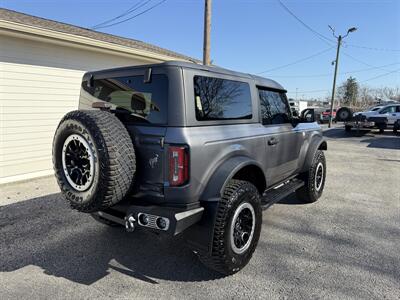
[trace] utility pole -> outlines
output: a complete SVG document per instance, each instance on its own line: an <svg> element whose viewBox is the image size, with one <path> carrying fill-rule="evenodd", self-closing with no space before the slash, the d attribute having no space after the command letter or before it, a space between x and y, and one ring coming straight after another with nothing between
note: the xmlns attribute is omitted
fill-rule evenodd
<svg viewBox="0 0 400 300"><path fill-rule="evenodd" d="M329 27L332 31L335 38L337 38L337 49L335 63L335 68L333 82L332 94L330 106L330 110L329 123L328 127L331 128L332 124L333 115L334 103L335 96L336 84L337 73L339 61L339 56L341 44L343 39L349 35L349 33L353 32L357 30L357 28L353 27L348 29L347 34L342 37L342 35L337 36L335 35L335 31L330 25Z"/></svg>
<svg viewBox="0 0 400 300"><path fill-rule="evenodd" d="M203 55L203 64L206 65L210 65L210 41L211 21L211 12L212 0L205 0L204 21L204 34Z"/></svg>
<svg viewBox="0 0 400 300"><path fill-rule="evenodd" d="M338 68L339 56L342 37L343 36L339 35L338 39L336 56L335 65L334 77L333 81L332 94L330 106L330 110L329 123L328 127L331 128L332 124L333 114L334 100L335 96L336 84L337 72Z"/></svg>

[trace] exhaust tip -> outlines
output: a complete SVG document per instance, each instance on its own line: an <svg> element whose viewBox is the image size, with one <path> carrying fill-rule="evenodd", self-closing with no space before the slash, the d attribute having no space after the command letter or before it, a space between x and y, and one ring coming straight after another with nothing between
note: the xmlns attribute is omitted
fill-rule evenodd
<svg viewBox="0 0 400 300"><path fill-rule="evenodd" d="M156 224L158 228L162 230L166 230L166 229L168 225L168 219L160 217L158 217L156 221Z"/></svg>
<svg viewBox="0 0 400 300"><path fill-rule="evenodd" d="M141 226L159 230L167 231L169 229L170 221L168 218L149 214L145 213L138 213L138 224Z"/></svg>

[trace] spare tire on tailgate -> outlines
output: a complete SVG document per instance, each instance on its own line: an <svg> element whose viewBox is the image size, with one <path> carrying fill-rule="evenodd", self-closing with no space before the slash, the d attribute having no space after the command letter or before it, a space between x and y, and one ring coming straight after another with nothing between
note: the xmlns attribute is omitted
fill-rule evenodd
<svg viewBox="0 0 400 300"><path fill-rule="evenodd" d="M336 113L336 121L346 122L347 121L351 121L353 116L353 113L351 109L347 107L340 107Z"/></svg>
<svg viewBox="0 0 400 300"><path fill-rule="evenodd" d="M111 113L106 111L96 111L83 110L68 112L60 122L55 134L53 144L53 162L56 178L63 194L73 208L83 212L93 212L108 208L122 200L127 194L133 184L136 168L135 153L132 141L126 129L119 119Z"/></svg>

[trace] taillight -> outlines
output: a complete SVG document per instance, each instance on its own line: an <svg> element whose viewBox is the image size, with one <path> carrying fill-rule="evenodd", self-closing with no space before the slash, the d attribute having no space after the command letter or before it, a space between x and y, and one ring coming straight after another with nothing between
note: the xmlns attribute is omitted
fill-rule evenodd
<svg viewBox="0 0 400 300"><path fill-rule="evenodd" d="M189 177L189 155L187 147L181 146L169 146L169 184L172 186L179 186L184 184L188 181Z"/></svg>

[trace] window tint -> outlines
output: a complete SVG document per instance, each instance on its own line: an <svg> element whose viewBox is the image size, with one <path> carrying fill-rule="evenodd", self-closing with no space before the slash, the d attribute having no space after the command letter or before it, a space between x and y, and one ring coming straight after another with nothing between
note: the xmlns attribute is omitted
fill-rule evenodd
<svg viewBox="0 0 400 300"><path fill-rule="evenodd" d="M158 74L153 74L150 83L144 83L144 76L133 76L113 78L99 79L93 81L93 87L88 87L86 80L82 84L82 89L90 95L81 95L81 98L85 98L86 102L106 101L112 104L112 109L118 109L126 112L130 120L140 122L155 124L165 124L167 120L168 86L168 79L166 75Z"/></svg>
<svg viewBox="0 0 400 300"><path fill-rule="evenodd" d="M286 95L282 92L272 91L263 89L259 89L260 107L261 111L262 125L277 124L290 123L291 119L290 109L287 103Z"/></svg>
<svg viewBox="0 0 400 300"><path fill-rule="evenodd" d="M250 88L248 83L241 82L217 78L198 76L194 76L194 89L196 113L196 119L200 121L209 120L240 119L252 119L252 110Z"/></svg>

